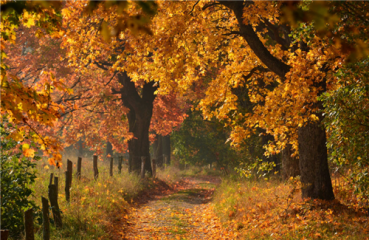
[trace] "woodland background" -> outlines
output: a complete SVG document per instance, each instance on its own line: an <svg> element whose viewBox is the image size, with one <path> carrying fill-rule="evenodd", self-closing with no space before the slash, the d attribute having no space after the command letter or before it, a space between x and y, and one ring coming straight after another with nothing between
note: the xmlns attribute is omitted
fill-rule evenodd
<svg viewBox="0 0 369 240"><path fill-rule="evenodd" d="M369 3L364 1L297 1L293 2L245 1L190 1L186 2L142 1L127 2L121 1L43 1L37 2L1 1L1 229L7 228L15 239L23 233L22 212L29 207L37 208L50 172L56 173L65 167L67 158L83 157L87 175L93 154L103 161L124 157L126 164L123 175L115 176L113 180L85 180L89 185L86 193L103 209L85 213L85 217L73 217L73 211L85 203L86 195L72 196L72 205L62 206L67 228L54 230L63 238L82 236L88 239L115 235L118 228L104 211L129 212L136 197L154 186L183 186L182 177L198 175L216 175L222 178L213 198L212 216L223 224L209 231L216 236L222 228L244 238L336 238L362 239L368 231L367 219L369 199L369 120L368 31ZM152 177L152 158L159 168L157 179ZM143 156L146 180L139 180ZM82 181L76 188L84 192ZM96 219L107 219L102 224Z"/></svg>

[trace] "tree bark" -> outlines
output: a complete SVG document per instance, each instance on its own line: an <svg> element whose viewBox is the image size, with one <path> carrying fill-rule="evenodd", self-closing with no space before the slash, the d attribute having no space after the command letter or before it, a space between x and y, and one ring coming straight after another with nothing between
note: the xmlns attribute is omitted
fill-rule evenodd
<svg viewBox="0 0 369 240"><path fill-rule="evenodd" d="M155 156L156 162L158 167L163 167L164 163L163 150L163 137L161 135L157 135L156 147L155 152Z"/></svg>
<svg viewBox="0 0 369 240"><path fill-rule="evenodd" d="M287 144L285 148L282 152L282 178L283 180L287 180L291 177L295 177L299 175L300 175L299 160L299 159L295 157L291 157L292 151L292 146L289 144Z"/></svg>
<svg viewBox="0 0 369 240"><path fill-rule="evenodd" d="M329 200L333 200L334 196L328 165L327 157L326 134L321 122L321 117L319 122L309 122L306 126L299 128L298 132L299 154L299 164L301 173L302 193L302 198L307 198Z"/></svg>
<svg viewBox="0 0 369 240"><path fill-rule="evenodd" d="M149 150L150 145L149 138L149 131L153 108L153 102L156 96L154 93L158 87L153 87L154 82L145 83L139 95L135 85L125 71L117 74L118 80L123 86L120 91L123 105L129 109L128 115L129 131L133 133L134 137L128 142L129 154L129 171L140 175L141 167L141 157L146 157L145 166L145 171L152 174L151 161Z"/></svg>

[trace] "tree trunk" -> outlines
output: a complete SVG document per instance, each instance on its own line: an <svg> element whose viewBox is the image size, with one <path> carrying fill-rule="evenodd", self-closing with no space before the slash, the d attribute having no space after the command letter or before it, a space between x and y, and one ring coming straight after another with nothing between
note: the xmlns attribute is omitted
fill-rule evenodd
<svg viewBox="0 0 369 240"><path fill-rule="evenodd" d="M291 157L292 151L292 146L289 144L287 144L285 148L282 152L282 178L283 180L287 180L291 177L295 177L299 175L300 175L299 160L299 159L295 157Z"/></svg>
<svg viewBox="0 0 369 240"><path fill-rule="evenodd" d="M154 93L158 87L153 87L154 82L145 83L140 94L138 93L134 83L131 80L127 73L123 72L117 74L119 82L124 86L120 90L123 105L129 109L127 115L129 126L129 131L135 136L128 142L129 154L129 171L138 174L141 172L141 157L145 157L145 171L152 175L150 152L149 151L150 144L149 139L149 131L153 108L153 102L156 96Z"/></svg>
<svg viewBox="0 0 369 240"><path fill-rule="evenodd" d="M155 152L155 156L156 162L158 167L163 167L164 163L163 150L163 137L161 135L157 135L157 141Z"/></svg>
<svg viewBox="0 0 369 240"><path fill-rule="evenodd" d="M318 122L309 122L306 126L299 128L298 132L299 154L299 164L301 173L302 193L302 198L307 198L329 200L333 200L334 197L331 180L329 171L327 158L326 135L320 119Z"/></svg>
<svg viewBox="0 0 369 240"><path fill-rule="evenodd" d="M129 165L130 172L135 172L139 174L141 170L141 158L142 156L146 157L145 166L145 171L147 171L151 174L152 170L151 169L151 160L149 150L150 143L149 140L149 130L151 118L151 114L152 113L143 111L138 113L136 111L134 119L136 120L132 123L133 129L129 131L132 132L135 137L128 142L129 149L130 167ZM130 115L134 113L131 111L127 114ZM145 116L146 114L150 116ZM131 122L130 125L131 127Z"/></svg>
<svg viewBox="0 0 369 240"><path fill-rule="evenodd" d="M106 158L107 159L108 159L108 155L111 155L109 156L113 157L113 153L112 144L108 141L107 140L106 147L106 156L105 154Z"/></svg>
<svg viewBox="0 0 369 240"><path fill-rule="evenodd" d="M152 144L152 153L153 159L157 159L156 152L158 145L158 135L154 134L156 135L156 139Z"/></svg>
<svg viewBox="0 0 369 240"><path fill-rule="evenodd" d="M171 150L170 139L170 135L166 135L168 136L163 136L162 139L163 153L167 158L167 163L165 163L169 165L171 161Z"/></svg>
<svg viewBox="0 0 369 240"><path fill-rule="evenodd" d="M78 148L78 156L81 157L83 156L83 141L81 140L79 140L77 144Z"/></svg>

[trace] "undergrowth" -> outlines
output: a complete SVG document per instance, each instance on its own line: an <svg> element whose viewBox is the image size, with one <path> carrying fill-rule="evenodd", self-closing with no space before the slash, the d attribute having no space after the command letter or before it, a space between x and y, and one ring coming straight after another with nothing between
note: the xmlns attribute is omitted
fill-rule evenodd
<svg viewBox="0 0 369 240"><path fill-rule="evenodd" d="M358 208L357 205L346 203L355 202L346 198L352 198L351 190L335 186L336 200L332 201L302 200L299 183L299 179L293 179L286 183L275 180L265 181L258 181L235 179L229 178L224 180L218 188L214 197L215 211L225 225L234 229L242 239L368 239L369 227L366 209ZM346 199L342 199L344 195Z"/></svg>
<svg viewBox="0 0 369 240"><path fill-rule="evenodd" d="M65 173L66 159L63 159L63 167L57 170L54 166L50 166L45 162L39 162L37 165L37 178L33 187L35 192L31 197L39 207L41 204L41 196L47 198L48 194L48 186L51 172L55 176L59 178L58 202L62 213L63 229L56 229L51 223L51 239L108 239L116 230L114 224L123 220L129 209L129 202L145 187L138 177L128 173L127 167L123 167L121 175L118 171L116 164L114 167L114 173L113 177L109 177L109 165L107 161L98 161L99 173L99 178L94 181L93 174L92 160L88 159L83 159L82 164L82 176L80 181L75 177L76 169L76 157L69 156L69 159L73 161L73 175L72 186L70 190L71 197L69 204L65 198ZM42 232L41 223L36 226L36 239L42 239Z"/></svg>
<svg viewBox="0 0 369 240"><path fill-rule="evenodd" d="M143 182L137 175L128 173L128 166L124 164L120 175L115 162L113 177L109 177L109 165L108 161L98 160L99 177L94 181L93 172L92 159L83 158L82 163L82 168L81 179L79 180L75 177L77 158L73 155L63 155L63 165L60 169L49 165L46 161L42 160L37 162L37 177L33 186L33 193L30 199L34 201L37 206L41 206L41 196L48 198L48 187L51 172L57 178L59 183L58 192L58 202L62 215L63 227L60 229L55 228L50 210L51 231L50 229L51 239L109 239L114 235L119 235L119 226L127 220L127 216L134 202L145 195L145 192L151 192L155 189L162 190L164 182L170 184L174 184L180 180L183 176L193 176L199 174L207 174L208 170L204 170L200 168L192 167L182 171L175 167L170 165L162 169L157 168L157 177L159 181L151 178L147 178ZM73 161L73 173L72 186L70 190L70 202L68 203L65 198L65 180L66 162L68 158ZM35 224L35 239L42 239L42 226L41 213L36 211Z"/></svg>

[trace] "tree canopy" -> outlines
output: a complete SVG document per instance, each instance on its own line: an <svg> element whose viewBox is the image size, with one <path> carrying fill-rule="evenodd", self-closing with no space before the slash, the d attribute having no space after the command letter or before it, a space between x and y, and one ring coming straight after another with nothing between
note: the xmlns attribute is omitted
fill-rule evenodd
<svg viewBox="0 0 369 240"><path fill-rule="evenodd" d="M216 119L230 131L227 142L239 150L247 139L258 134L266 139L266 155L272 157L290 147L292 155L299 157L302 183L307 186L303 191L303 197L334 199L328 167L327 132L332 146L343 144L333 138L345 140L359 129L366 132L367 86L365 69L368 53L368 2L289 2L247 1L147 2L71 1L61 3L41 4L1 2L5 12L2 16L2 71L1 76L2 111L10 122L14 122L17 127L11 130L10 136L19 142L27 133L53 156L49 162L54 163L61 159L57 152L61 147L60 142L71 144L81 139L99 153L102 142L109 141L117 151L130 153L130 169L138 172L140 168L140 157L147 157L146 171L151 171L149 147L154 134L168 135L182 123L189 108L194 107L208 120ZM349 153L353 148L331 152L356 158L364 157ZM329 115L327 129L322 126L325 115ZM353 109L359 103L362 107ZM329 128L329 121L335 126Z"/></svg>

